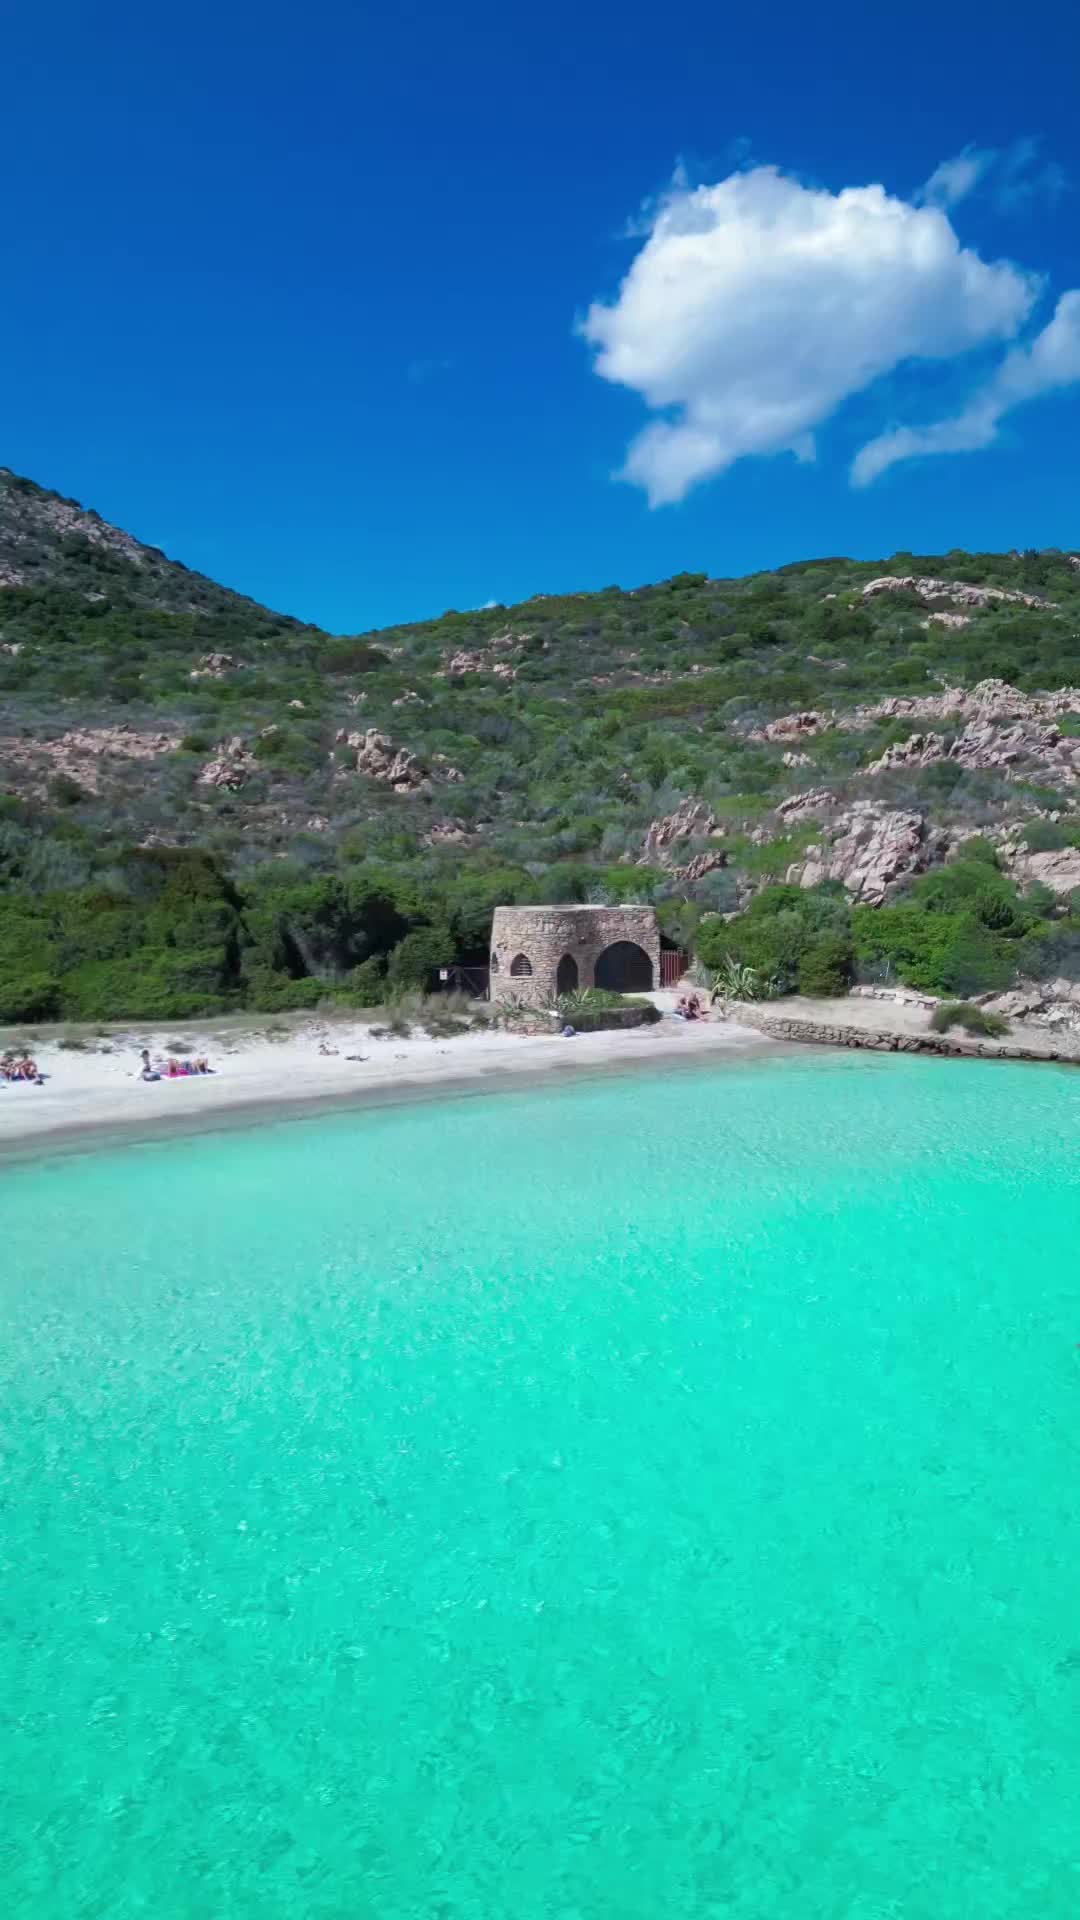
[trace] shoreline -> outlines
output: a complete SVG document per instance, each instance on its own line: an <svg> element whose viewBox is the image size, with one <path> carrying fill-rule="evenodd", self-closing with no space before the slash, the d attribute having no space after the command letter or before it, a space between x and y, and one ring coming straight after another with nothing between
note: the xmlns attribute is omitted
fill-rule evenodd
<svg viewBox="0 0 1080 1920"><path fill-rule="evenodd" d="M187 1136L442 1098L459 1098L569 1082L647 1066L720 1065L793 1054L796 1049L747 1025L717 1021L695 1028L671 1021L655 1027L562 1038L477 1032L448 1039L371 1040L368 1030L319 1022L307 1024L285 1040L238 1035L223 1064L213 1034L198 1032L198 1044L218 1063L212 1075L144 1083L131 1063L142 1044L161 1047L160 1037L125 1031L122 1051L65 1053L58 1041L38 1040L36 1058L48 1076L44 1087L13 1085L0 1092L0 1167L38 1160L53 1153L90 1152ZM322 1039L371 1048L360 1063L317 1052Z"/></svg>
<svg viewBox="0 0 1080 1920"><path fill-rule="evenodd" d="M0 1092L0 1169L60 1154L85 1153L376 1108L566 1084L650 1066L728 1066L816 1052L903 1052L929 1057L1080 1065L1080 1041L1016 1020L1008 1037L996 1041L930 1034L924 1012L907 1003L850 998L731 1006L726 1017L690 1026L669 1018L652 1027L563 1037L484 1028L440 1037L418 1029L404 1038L377 1032L361 1019L305 1015L256 1027L245 1021L177 1022L169 1028L103 1028L77 1036L60 1029L28 1035L46 1077L45 1086L5 1085ZM214 1073L146 1083L139 1077L139 1050L146 1045L156 1057L209 1053ZM653 996L669 1014L675 994Z"/></svg>

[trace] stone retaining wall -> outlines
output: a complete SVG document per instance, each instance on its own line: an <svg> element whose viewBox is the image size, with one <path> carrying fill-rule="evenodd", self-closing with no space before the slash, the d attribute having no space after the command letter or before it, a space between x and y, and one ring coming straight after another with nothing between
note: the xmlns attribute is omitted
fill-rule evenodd
<svg viewBox="0 0 1080 1920"><path fill-rule="evenodd" d="M774 1038L799 1043L868 1050L929 1054L956 1057L1055 1062L1080 1066L1080 1055L1051 1047L1035 1048L1009 1038L993 1041L928 1032L916 1034L808 1021L764 1011L760 1006L742 1003L728 1007L732 1017Z"/></svg>

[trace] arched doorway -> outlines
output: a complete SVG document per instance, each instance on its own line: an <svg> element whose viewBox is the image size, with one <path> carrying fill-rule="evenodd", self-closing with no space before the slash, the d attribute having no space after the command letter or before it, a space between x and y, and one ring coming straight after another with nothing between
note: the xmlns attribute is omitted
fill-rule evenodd
<svg viewBox="0 0 1080 1920"><path fill-rule="evenodd" d="M579 972L577 962L571 954L564 954L558 964L556 979L556 990L558 995L574 991L579 987Z"/></svg>
<svg viewBox="0 0 1080 1920"><path fill-rule="evenodd" d="M623 993L646 992L653 988L653 967L649 955L641 946L629 941L618 941L604 949L598 957L595 966L595 985L600 988Z"/></svg>

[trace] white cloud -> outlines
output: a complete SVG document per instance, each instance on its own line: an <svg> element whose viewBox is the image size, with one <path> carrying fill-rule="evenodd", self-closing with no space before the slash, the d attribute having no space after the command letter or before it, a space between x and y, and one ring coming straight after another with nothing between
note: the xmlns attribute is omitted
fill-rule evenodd
<svg viewBox="0 0 1080 1920"><path fill-rule="evenodd" d="M950 358L986 343L1015 339L1038 295L1039 280L1007 262L988 263L960 244L943 209L906 203L874 184L838 192L809 188L773 168L759 167L693 190L681 179L651 214L647 235L614 301L591 306L580 330L594 349L597 374L637 392L658 415L630 444L621 476L644 487L653 506L682 499L692 486L745 456L787 452L813 459L815 430L847 399L906 360Z"/></svg>
<svg viewBox="0 0 1080 1920"><path fill-rule="evenodd" d="M1060 297L1053 318L1029 344L1012 348L986 383L959 414L919 429L904 427L877 436L861 449L851 469L855 485L866 485L896 463L912 457L978 450L993 443L1004 415L1023 402L1080 381L1080 290L1071 290Z"/></svg>
<svg viewBox="0 0 1080 1920"><path fill-rule="evenodd" d="M1000 212L1011 213L1028 209L1033 201L1040 200L1054 205L1068 185L1066 173L1056 161L1042 161L1039 141L1030 137L1017 140L1009 147L994 155L994 202Z"/></svg>
<svg viewBox="0 0 1080 1920"><path fill-rule="evenodd" d="M1043 160L1038 139L1023 136L1003 149L966 146L959 154L940 163L914 197L916 204L928 204L946 208L957 204L985 184L993 204L1000 213L1009 214L1028 208L1036 199L1054 204L1068 185L1064 171L1056 162Z"/></svg>
<svg viewBox="0 0 1080 1920"><path fill-rule="evenodd" d="M915 196L916 203L946 208L962 201L973 191L997 157L994 149L977 149L970 144L960 154L939 164Z"/></svg>

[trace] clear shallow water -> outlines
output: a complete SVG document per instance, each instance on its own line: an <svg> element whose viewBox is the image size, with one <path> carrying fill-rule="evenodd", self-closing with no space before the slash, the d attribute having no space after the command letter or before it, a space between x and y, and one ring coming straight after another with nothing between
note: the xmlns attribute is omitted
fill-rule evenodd
<svg viewBox="0 0 1080 1920"><path fill-rule="evenodd" d="M1054 1920L1080 1912L1080 1522L1079 1075L1014 1067L811 1056L702 1074L667 1073L377 1112L11 1168L0 1175L3 1275L0 1285L0 1911L19 1920L196 1920L498 1920Z"/></svg>

